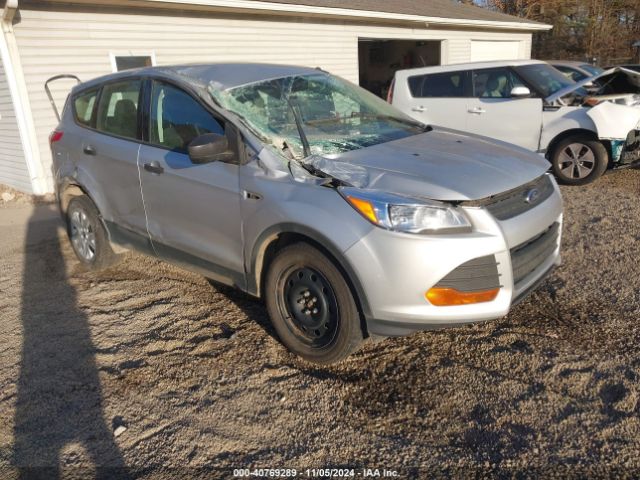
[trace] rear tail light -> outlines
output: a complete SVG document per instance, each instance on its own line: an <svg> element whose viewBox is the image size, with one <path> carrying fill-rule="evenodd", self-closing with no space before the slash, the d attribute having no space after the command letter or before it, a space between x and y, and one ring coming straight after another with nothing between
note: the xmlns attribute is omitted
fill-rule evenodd
<svg viewBox="0 0 640 480"><path fill-rule="evenodd" d="M387 101L390 105L392 103L393 97L393 91L395 83L395 79L396 78L392 79L387 95Z"/></svg>
<svg viewBox="0 0 640 480"><path fill-rule="evenodd" d="M50 146L57 142L61 140L63 137L63 132L59 130L55 130L50 134L49 139Z"/></svg>

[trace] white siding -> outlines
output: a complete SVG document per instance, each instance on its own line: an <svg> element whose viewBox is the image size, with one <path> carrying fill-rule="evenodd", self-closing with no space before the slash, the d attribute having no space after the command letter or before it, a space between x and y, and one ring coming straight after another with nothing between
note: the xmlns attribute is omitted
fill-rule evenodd
<svg viewBox="0 0 640 480"><path fill-rule="evenodd" d="M32 189L29 172L23 152L21 140L16 119L15 112L5 73L4 67L0 60L0 183L7 185L22 191L30 193Z"/></svg>
<svg viewBox="0 0 640 480"><path fill-rule="evenodd" d="M73 73L85 80L111 72L110 54L155 54L157 65L197 62L234 61L254 61L319 66L333 73L358 82L358 38L419 39L445 40L442 57L444 64L470 61L470 38L530 41L530 33L493 32L441 29L374 26L335 21L330 22L312 18L204 16L198 14L134 15L106 13L36 11L22 10L20 23L14 26L42 155L44 171L51 171L47 137L56 122L42 86L46 79L54 74ZM70 84L59 83L54 91L60 106L63 102ZM523 58L530 54L523 50Z"/></svg>
<svg viewBox="0 0 640 480"><path fill-rule="evenodd" d="M493 40L489 41L483 40L472 40L471 43L471 53L470 51L471 60L475 62L482 61L491 61L509 59L518 59L520 56L521 46L519 41L507 41Z"/></svg>

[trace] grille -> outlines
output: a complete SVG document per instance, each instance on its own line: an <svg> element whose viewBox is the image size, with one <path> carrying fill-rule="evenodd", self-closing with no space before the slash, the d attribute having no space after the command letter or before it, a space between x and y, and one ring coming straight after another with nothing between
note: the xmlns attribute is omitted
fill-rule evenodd
<svg viewBox="0 0 640 480"><path fill-rule="evenodd" d="M512 190L475 202L465 202L464 205L475 206L479 206L487 208L494 217L502 221L515 217L537 206L551 196L554 190L553 184L549 175L545 174L533 181ZM537 190L538 194L536 198L527 201L527 197L532 190Z"/></svg>
<svg viewBox="0 0 640 480"><path fill-rule="evenodd" d="M544 232L528 241L518 246L511 249L511 254L514 282L516 289L521 281L540 266L556 249L559 232L559 224L555 223Z"/></svg>
<svg viewBox="0 0 640 480"><path fill-rule="evenodd" d="M471 260L459 266L448 274L437 283L434 287L445 288L452 288L462 292L470 292L493 289L500 287L499 275L496 260L493 255L489 255Z"/></svg>

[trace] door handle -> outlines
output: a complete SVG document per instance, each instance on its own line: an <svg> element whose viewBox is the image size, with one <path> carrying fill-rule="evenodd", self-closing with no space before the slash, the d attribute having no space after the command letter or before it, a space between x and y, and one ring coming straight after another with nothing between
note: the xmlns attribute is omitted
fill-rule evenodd
<svg viewBox="0 0 640 480"><path fill-rule="evenodd" d="M474 107L476 108L468 109L469 114L470 113L475 114L481 114L486 113L486 110L480 107Z"/></svg>
<svg viewBox="0 0 640 480"><path fill-rule="evenodd" d="M150 172L154 174L161 174L164 172L164 168L156 161L152 161L152 162L143 164L143 167L145 170Z"/></svg>
<svg viewBox="0 0 640 480"><path fill-rule="evenodd" d="M259 194L245 190L244 192L243 190L244 196L245 198L251 200L261 200L262 198L263 197Z"/></svg>
<svg viewBox="0 0 640 480"><path fill-rule="evenodd" d="M418 106L420 107L414 107L413 106L412 111L417 112L424 112L428 109L427 108L423 106Z"/></svg>
<svg viewBox="0 0 640 480"><path fill-rule="evenodd" d="M83 152L87 155L96 155L96 151L94 147L90 145L85 145L83 149Z"/></svg>

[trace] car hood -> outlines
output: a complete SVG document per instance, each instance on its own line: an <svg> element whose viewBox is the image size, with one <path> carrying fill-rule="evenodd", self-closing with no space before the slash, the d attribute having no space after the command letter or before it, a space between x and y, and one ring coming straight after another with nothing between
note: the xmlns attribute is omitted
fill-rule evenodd
<svg viewBox="0 0 640 480"><path fill-rule="evenodd" d="M615 80L617 76L622 77L626 80L625 84L629 86L632 91L621 91L615 93L636 93L640 92L640 73L632 70L621 67L614 67L594 76L589 77L564 88L547 97L545 100L548 103L552 103L565 96L584 86L592 83L596 80L602 80L606 82Z"/></svg>
<svg viewBox="0 0 640 480"><path fill-rule="evenodd" d="M435 129L429 132L341 154L332 160L324 159L324 166L318 165L322 171L330 175L332 169L357 172L360 187L406 195L426 197L436 200L451 201L477 200L513 189L538 177L548 170L550 164L537 154L509 144L487 138L444 129ZM366 180L362 181L364 172Z"/></svg>

